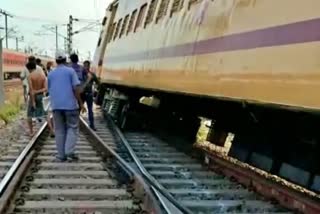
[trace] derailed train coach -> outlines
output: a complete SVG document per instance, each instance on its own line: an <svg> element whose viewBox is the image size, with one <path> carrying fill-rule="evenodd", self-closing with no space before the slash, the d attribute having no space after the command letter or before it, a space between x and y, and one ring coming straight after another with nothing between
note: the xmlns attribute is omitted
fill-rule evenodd
<svg viewBox="0 0 320 214"><path fill-rule="evenodd" d="M33 54L28 54L21 52L16 51L7 49L3 49L2 57L3 65L3 76L4 80L19 78L21 72L24 68L29 56ZM41 59L43 66L44 64L45 67L48 62L53 62L53 59L46 57L41 56L33 55L34 56Z"/></svg>
<svg viewBox="0 0 320 214"><path fill-rule="evenodd" d="M121 124L129 123L129 114L140 108L139 102L150 106L154 113L154 120L178 132L193 135L199 124L198 117L202 116L212 119L213 136L209 139L213 144L224 145L226 133L234 133L234 138L228 155L315 191L320 191L320 135L318 130L320 125L319 109L320 67L320 17L319 13L320 1L316 0L191 0L118 0L108 5L94 59L94 66L103 84L99 91L97 103L102 105Z"/></svg>

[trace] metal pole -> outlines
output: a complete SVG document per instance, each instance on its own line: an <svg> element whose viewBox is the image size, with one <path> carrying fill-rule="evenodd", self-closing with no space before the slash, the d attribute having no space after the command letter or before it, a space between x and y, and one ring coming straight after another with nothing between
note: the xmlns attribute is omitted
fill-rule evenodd
<svg viewBox="0 0 320 214"><path fill-rule="evenodd" d="M55 28L56 34L56 51L58 51L58 27L56 24Z"/></svg>
<svg viewBox="0 0 320 214"><path fill-rule="evenodd" d="M4 103L5 97L4 93L4 89L3 72L3 52L2 43L3 39L0 38L0 105L1 107Z"/></svg>
<svg viewBox="0 0 320 214"><path fill-rule="evenodd" d="M6 48L8 48L8 23L7 16L9 15L5 14L4 13L5 17L5 24L6 38Z"/></svg>
<svg viewBox="0 0 320 214"><path fill-rule="evenodd" d="M19 51L18 41L19 42L18 38L17 37L16 40L16 50Z"/></svg>

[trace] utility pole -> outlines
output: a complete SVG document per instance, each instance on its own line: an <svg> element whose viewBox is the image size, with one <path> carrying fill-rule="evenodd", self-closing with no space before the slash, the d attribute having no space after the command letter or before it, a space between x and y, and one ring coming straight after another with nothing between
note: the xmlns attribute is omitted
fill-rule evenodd
<svg viewBox="0 0 320 214"><path fill-rule="evenodd" d="M10 18L14 17L8 13L7 12L0 9L0 14L3 14L5 17L5 32L6 44L6 48L8 48L8 17L12 17Z"/></svg>
<svg viewBox="0 0 320 214"><path fill-rule="evenodd" d="M67 26L67 41L68 41L67 45L68 43L67 47L68 51L67 49L69 55L71 54L72 50L72 43L73 27L73 18L71 14L69 17L69 22Z"/></svg>
<svg viewBox="0 0 320 214"><path fill-rule="evenodd" d="M24 37L23 36L20 38L16 37L16 50L19 51L19 41L24 41Z"/></svg>
<svg viewBox="0 0 320 214"><path fill-rule="evenodd" d="M73 32L73 21L79 21L79 19L75 18L74 19L72 15L70 15L69 18L69 23L67 25L67 48L68 54L71 54L73 47L73 43L72 36L75 34L79 32Z"/></svg>
<svg viewBox="0 0 320 214"><path fill-rule="evenodd" d="M8 23L7 16L9 16L5 14L5 29L6 33L5 31L6 37L6 47L8 50Z"/></svg>
<svg viewBox="0 0 320 214"><path fill-rule="evenodd" d="M55 26L56 36L56 50L57 52L59 47L58 42L58 25Z"/></svg>
<svg viewBox="0 0 320 214"><path fill-rule="evenodd" d="M0 105L1 107L4 103L5 98L4 89L3 72L3 56L2 58L3 52L2 54L3 50L2 43L3 39L1 37L0 40Z"/></svg>
<svg viewBox="0 0 320 214"><path fill-rule="evenodd" d="M68 50L68 42L67 38L64 38L64 49L66 53Z"/></svg>

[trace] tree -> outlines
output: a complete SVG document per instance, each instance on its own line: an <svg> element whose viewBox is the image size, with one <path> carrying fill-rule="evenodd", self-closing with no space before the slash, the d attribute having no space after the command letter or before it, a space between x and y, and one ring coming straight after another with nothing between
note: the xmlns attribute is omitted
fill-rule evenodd
<svg viewBox="0 0 320 214"><path fill-rule="evenodd" d="M3 50L2 43L3 39L1 37L0 39L0 105L1 107L4 103L5 97L4 92L4 88L3 71Z"/></svg>

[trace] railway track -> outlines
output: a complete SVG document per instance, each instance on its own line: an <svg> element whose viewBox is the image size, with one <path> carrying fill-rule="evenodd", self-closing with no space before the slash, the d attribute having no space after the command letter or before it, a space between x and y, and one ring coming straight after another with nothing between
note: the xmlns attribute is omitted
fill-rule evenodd
<svg viewBox="0 0 320 214"><path fill-rule="evenodd" d="M297 210L290 210L283 207L275 201L269 200L233 180L212 171L198 160L192 158L170 145L147 133L133 132L129 132L119 137L119 129L116 135L116 126L112 132L106 126L101 114L97 122L97 134L104 138L109 137L113 133L117 143L112 145L113 149L124 156L128 158L128 152L132 154L133 159L137 159L143 169L163 188L171 195L184 207L192 213L272 213L298 213Z"/></svg>
<svg viewBox="0 0 320 214"><path fill-rule="evenodd" d="M291 213L285 209L269 202L260 196L244 188L239 184L228 179L209 170L197 161L191 158L160 140L149 134L133 133L126 133L125 137L147 171L177 199L181 203L195 213Z"/></svg>
<svg viewBox="0 0 320 214"><path fill-rule="evenodd" d="M14 162L19 156L23 151L26 146L30 140L30 138L27 132L25 132L24 135L19 136L17 140L12 140L11 138L11 144L1 153L0 160L0 181L4 178L6 174L10 169L13 166ZM33 123L34 127L35 132L36 131L40 129L43 124L44 123L35 122ZM21 122L20 127L22 129L26 129Z"/></svg>
<svg viewBox="0 0 320 214"><path fill-rule="evenodd" d="M0 167L8 167L8 162L12 163L5 175L0 184L0 213L116 213L162 213L160 206L148 184L125 162L116 154L108 148L109 141L103 142L96 138L94 133L84 124L81 125L80 140L76 148L77 152L81 159L75 162L70 160L62 163L55 159L56 153L54 139L50 138L45 123L40 129L38 133L25 147L18 157L8 156L3 157L0 161Z"/></svg>
<svg viewBox="0 0 320 214"><path fill-rule="evenodd" d="M18 157L10 155L4 156L0 160L0 166L7 169L0 184L0 213L178 213L270 213L294 213L244 187L237 182L210 170L198 160L192 158L163 141L148 133L134 132L121 133L111 120L108 124L102 116L98 114L96 125L98 130L94 132L81 120L80 142L77 146L77 150L80 155L80 160L76 162L69 161L65 163L55 161L55 149L54 140L48 137L45 123L40 129L38 133L25 147L21 152L16 153Z"/></svg>
<svg viewBox="0 0 320 214"><path fill-rule="evenodd" d="M11 89L15 89L19 87L19 85L22 89L22 83L20 79L14 79L12 80L4 80L4 88L6 91Z"/></svg>

